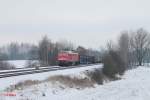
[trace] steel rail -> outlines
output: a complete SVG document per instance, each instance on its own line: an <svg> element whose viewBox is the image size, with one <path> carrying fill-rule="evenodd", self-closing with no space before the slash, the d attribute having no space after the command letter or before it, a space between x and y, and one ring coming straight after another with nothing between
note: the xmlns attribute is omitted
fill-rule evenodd
<svg viewBox="0 0 150 100"><path fill-rule="evenodd" d="M0 78L3 78L16 76L25 75L39 73L47 72L52 71L61 70L68 69L77 68L90 66L95 65L99 65L97 64L88 64L86 65L71 66L67 66L61 67L60 66L46 67L42 68L41 66L39 69L29 69L31 70L27 69L29 70L24 70L12 71L4 72L0 72Z"/></svg>

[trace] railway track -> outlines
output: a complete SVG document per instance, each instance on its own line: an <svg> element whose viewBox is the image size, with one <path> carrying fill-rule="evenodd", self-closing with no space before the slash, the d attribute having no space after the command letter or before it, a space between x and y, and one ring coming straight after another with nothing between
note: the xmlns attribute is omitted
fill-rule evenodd
<svg viewBox="0 0 150 100"><path fill-rule="evenodd" d="M58 66L45 67L41 67L38 69L33 68L23 69L19 69L15 70L5 71L0 72L0 78L3 78L10 77L23 75L32 74L46 72L60 70L69 69L83 67L95 65L99 65L97 64L86 64L88 65L83 65L73 66L69 66L65 67L64 65L64 67L60 66L62 67Z"/></svg>

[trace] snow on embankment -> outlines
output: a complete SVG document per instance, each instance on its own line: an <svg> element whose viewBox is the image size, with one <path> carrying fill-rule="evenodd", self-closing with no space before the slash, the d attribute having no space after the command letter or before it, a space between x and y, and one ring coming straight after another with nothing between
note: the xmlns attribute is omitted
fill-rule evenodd
<svg viewBox="0 0 150 100"><path fill-rule="evenodd" d="M140 67L135 69L127 71L123 77L122 80L114 81L106 84L102 86L98 86L94 89L91 89L85 90L81 92L81 95L77 95L82 98L78 99L79 100L149 100L150 96L150 68L144 67ZM86 99L87 98L89 99Z"/></svg>
<svg viewBox="0 0 150 100"><path fill-rule="evenodd" d="M56 100L149 100L150 96L150 68L144 67L141 67L127 71L121 80L115 81L110 82L103 85L97 85L94 87L82 89L58 87L55 87L56 84L53 86L47 83L38 84L22 90L16 91L17 95L17 96L13 98L5 99L6 100L18 100L22 99L35 100L51 100L49 99ZM94 67L88 67L88 69L83 68L79 69L75 69L60 71L52 72L51 75L59 75L60 73L63 75L73 75L77 73L80 75L82 76L83 75L78 73L82 72L84 70L92 70L90 69ZM97 67L99 66L94 66Z"/></svg>
<svg viewBox="0 0 150 100"><path fill-rule="evenodd" d="M139 68L127 71L123 77L123 79L121 80L111 82L103 85L97 86L94 88L88 88L83 90L69 89L63 91L59 91L59 92L55 94L51 93L47 94L47 98L46 99L42 97L41 96L40 100L48 100L48 98L53 98L53 100L149 100L150 96L150 68L143 67L139 67Z"/></svg>
<svg viewBox="0 0 150 100"><path fill-rule="evenodd" d="M19 92L17 97L14 98L16 99L11 98L7 99L4 100L28 99L29 100L51 100L49 99L56 100L149 100L150 96L150 77L149 79L150 73L150 68L142 67L140 67L135 69L127 71L123 77L123 79L121 80L111 82L103 85L99 85L95 86L95 88L78 89L72 88L62 88L50 87L49 84L42 84L34 86L31 87L31 88L23 90ZM21 96L18 95L23 95Z"/></svg>
<svg viewBox="0 0 150 100"><path fill-rule="evenodd" d="M2 91L11 85L14 85L20 82L22 82L28 80L36 80L41 81L46 79L51 76L60 75L66 75L71 76L84 77L84 74L81 73L87 70L91 70L96 68L100 68L102 67L101 63L100 65L86 66L88 67L75 68L71 69L59 70L50 72L46 72L42 73L33 74L18 76L11 77L5 78L0 79L0 84L1 88L0 86L0 91Z"/></svg>

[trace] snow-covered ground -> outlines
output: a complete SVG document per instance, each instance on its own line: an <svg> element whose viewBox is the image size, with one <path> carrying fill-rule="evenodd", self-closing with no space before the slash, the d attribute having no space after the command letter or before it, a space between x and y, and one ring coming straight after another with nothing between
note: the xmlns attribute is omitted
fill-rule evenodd
<svg viewBox="0 0 150 100"><path fill-rule="evenodd" d="M84 77L84 73L83 75L82 73L87 70L91 70L97 68L102 68L102 67L101 63L100 65L89 66L85 67L77 68L70 69L60 70L49 72L39 73L26 75L18 76L4 78L0 79L0 84L1 88L0 86L0 91L4 90L5 88L11 85L14 85L18 83L19 82L25 81L28 80L38 80L40 81L46 79L50 76L62 75L75 76L80 77Z"/></svg>
<svg viewBox="0 0 150 100"><path fill-rule="evenodd" d="M25 67L28 60L11 60L7 61L7 62L13 65L17 68L24 68Z"/></svg>
<svg viewBox="0 0 150 100"><path fill-rule="evenodd" d="M28 61L31 61L29 60L6 60L6 62L7 62L12 65L13 65L17 68L25 68L27 65ZM31 62L38 63L38 60L31 60L33 61Z"/></svg>
<svg viewBox="0 0 150 100"><path fill-rule="evenodd" d="M66 87L65 88L59 87L60 86L58 85L62 83L57 84L42 83L37 85L31 86L30 88L26 88L22 90L18 90L14 91L17 95L16 97L3 97L2 100L149 100L150 96L150 77L149 79L150 73L150 68L146 67L140 67L135 69L127 71L121 80L115 81L108 83L103 84L105 85L95 85L95 87L91 87L83 89L70 88ZM78 77L83 76L83 70L91 70L92 68L93 67L88 67L88 69L76 69L53 72L52 71L51 75L59 74L70 75L79 75ZM3 80L1 80L0 85L0 86L4 86L3 85L1 82L9 80L9 78ZM39 76L40 74L37 77L38 78L43 76ZM44 77L47 75L43 75ZM15 78L14 78L15 80L17 79ZM99 66L94 66L97 67Z"/></svg>

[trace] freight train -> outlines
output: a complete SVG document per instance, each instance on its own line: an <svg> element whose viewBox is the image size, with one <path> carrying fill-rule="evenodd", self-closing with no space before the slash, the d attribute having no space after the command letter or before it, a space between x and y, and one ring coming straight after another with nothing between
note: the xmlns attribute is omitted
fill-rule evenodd
<svg viewBox="0 0 150 100"><path fill-rule="evenodd" d="M58 55L57 59L59 67L60 66L68 66L82 64L88 64L95 63L95 57L94 56L82 55L81 55L78 53L70 51L61 51L63 52L59 52Z"/></svg>

